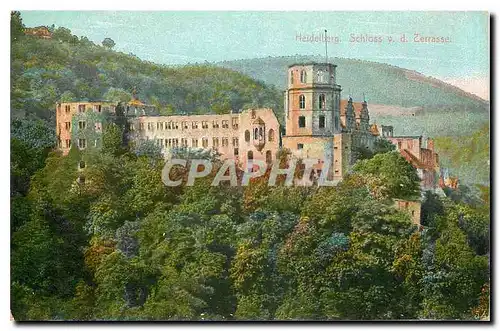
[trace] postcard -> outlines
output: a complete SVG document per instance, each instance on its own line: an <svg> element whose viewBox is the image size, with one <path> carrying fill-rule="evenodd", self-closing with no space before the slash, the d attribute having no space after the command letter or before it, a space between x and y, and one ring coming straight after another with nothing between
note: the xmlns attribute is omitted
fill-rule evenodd
<svg viewBox="0 0 500 331"><path fill-rule="evenodd" d="M490 321L490 17L488 12L191 11L11 11L11 119L10 154L11 318L18 321L324 321Z"/></svg>

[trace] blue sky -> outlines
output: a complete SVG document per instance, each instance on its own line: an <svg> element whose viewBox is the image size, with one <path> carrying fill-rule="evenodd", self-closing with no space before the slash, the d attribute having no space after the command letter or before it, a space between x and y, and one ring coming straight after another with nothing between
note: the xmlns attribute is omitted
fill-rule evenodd
<svg viewBox="0 0 500 331"><path fill-rule="evenodd" d="M212 62L248 58L302 54L324 54L324 42L300 42L296 35L318 35L327 28L329 35L340 37L340 43L329 43L328 50L330 56L361 59L386 63L414 70L436 77L450 77L489 76L489 46L488 25L489 17L486 12L194 12L136 12L74 11L70 12L56 11L21 11L25 26L52 25L68 27L75 35L86 36L98 44L107 36L115 41L117 50L135 54L142 59L164 64L180 65L190 63L207 61ZM438 44L414 43L414 33L424 36L449 37L450 43ZM385 39L382 43L364 42L350 43L352 33L356 36L379 36ZM390 36L399 41L402 33L410 40L406 43L397 42L388 43L386 39Z"/></svg>

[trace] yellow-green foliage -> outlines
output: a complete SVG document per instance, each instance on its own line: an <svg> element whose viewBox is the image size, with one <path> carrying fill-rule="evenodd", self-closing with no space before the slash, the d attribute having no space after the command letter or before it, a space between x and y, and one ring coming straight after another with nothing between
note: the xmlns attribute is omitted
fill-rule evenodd
<svg viewBox="0 0 500 331"><path fill-rule="evenodd" d="M446 167L450 167L450 175L459 177L460 182L465 183L475 183L488 184L490 180L490 168L489 164L490 158L490 129L488 123L479 130L469 136L459 137L451 136L435 137L435 145L436 149L439 154L441 163Z"/></svg>

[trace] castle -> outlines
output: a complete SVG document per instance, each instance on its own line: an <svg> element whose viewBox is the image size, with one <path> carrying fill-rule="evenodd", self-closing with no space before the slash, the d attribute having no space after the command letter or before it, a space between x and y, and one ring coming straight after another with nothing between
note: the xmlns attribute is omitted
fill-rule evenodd
<svg viewBox="0 0 500 331"><path fill-rule="evenodd" d="M287 88L284 92L285 129L283 134L278 120L272 109L248 109L241 111L230 111L226 114L184 115L160 116L154 106L144 104L135 95L130 102L122 106L126 122L129 141L139 144L150 140L160 148L166 158L174 148L213 150L223 159L232 158L243 169L254 169L253 161L258 160L271 164L276 158L280 148L287 148L295 158L317 159L314 169L316 175L328 167L328 177L334 181L342 181L356 160L353 151L364 149L372 150L376 139L386 139L392 142L403 157L415 167L421 179L422 190L431 190L438 187L440 170L438 155L435 151L433 141L429 139L424 143L421 136L394 136L393 127L371 124L367 102L355 103L350 96L347 100L341 100L341 86L336 83L336 65L328 63L302 63L290 65L287 72ZM117 118L117 104L105 101L57 103L56 110L57 147L66 155L74 144L80 149L101 148L104 125ZM411 212L414 223L419 224L420 214L420 201L396 201L396 207Z"/></svg>
<svg viewBox="0 0 500 331"><path fill-rule="evenodd" d="M274 160L280 147L288 148L296 158L318 158L316 167L319 172L328 161L332 179L342 180L353 161L350 151L354 148L372 148L375 136L371 130L369 122L369 112L365 100L360 108L356 109L351 98L341 108L340 85L336 85L336 66L328 63L308 63L289 66L289 81L285 96L285 135L281 135L280 124L272 109L250 109L218 115L182 115L160 116L154 107L143 103L135 97L125 105L125 115L128 127L128 139L138 144L150 140L161 148L163 154L167 156L172 148L181 147L195 149L210 149L216 151L222 159L233 158L244 168L252 168L252 160L261 160L269 164ZM59 103L56 108L58 148L66 155L74 143L80 149L102 147L102 132L106 123L116 116L116 104L105 101L82 102Z"/></svg>

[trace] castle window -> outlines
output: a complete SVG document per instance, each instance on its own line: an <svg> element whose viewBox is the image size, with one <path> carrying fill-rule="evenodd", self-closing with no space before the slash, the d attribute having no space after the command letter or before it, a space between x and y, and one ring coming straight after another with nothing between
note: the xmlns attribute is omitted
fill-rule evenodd
<svg viewBox="0 0 500 331"><path fill-rule="evenodd" d="M238 147L239 141L238 143L238 138L237 137L233 137L233 145L234 147Z"/></svg>
<svg viewBox="0 0 500 331"><path fill-rule="evenodd" d="M290 84L293 84L294 82L294 78L293 71L291 71L290 74Z"/></svg>
<svg viewBox="0 0 500 331"><path fill-rule="evenodd" d="M255 128L254 131L254 138L252 139L257 140L258 138L258 128Z"/></svg>
<svg viewBox="0 0 500 331"><path fill-rule="evenodd" d="M270 142L274 141L274 130L272 129L270 129L268 134L268 138Z"/></svg>
<svg viewBox="0 0 500 331"><path fill-rule="evenodd" d="M261 128L263 127L259 128L259 139L263 139L263 128Z"/></svg>
<svg viewBox="0 0 500 331"><path fill-rule="evenodd" d="M222 128L229 128L229 121L227 120L223 120L222 123Z"/></svg>
<svg viewBox="0 0 500 331"><path fill-rule="evenodd" d="M324 83L324 72L321 70L320 69L317 73L317 81L320 83Z"/></svg>
<svg viewBox="0 0 500 331"><path fill-rule="evenodd" d="M239 155L239 149L238 148L234 148L234 155L237 156Z"/></svg>
<svg viewBox="0 0 500 331"><path fill-rule="evenodd" d="M66 139L65 142L65 147L67 148L71 148L71 139Z"/></svg>
<svg viewBox="0 0 500 331"><path fill-rule="evenodd" d="M129 123L129 129L130 131L134 131L135 129L135 127L133 123Z"/></svg>
<svg viewBox="0 0 500 331"><path fill-rule="evenodd" d="M320 94L319 97L319 109L325 109L326 107L326 99L325 94Z"/></svg>
<svg viewBox="0 0 500 331"><path fill-rule="evenodd" d="M306 123L305 118L304 116L300 116L298 120L299 129L300 128L304 128L306 127Z"/></svg>
<svg viewBox="0 0 500 331"><path fill-rule="evenodd" d="M228 145L228 139L227 137L223 137L222 140L222 145L223 147L227 147Z"/></svg>
<svg viewBox="0 0 500 331"><path fill-rule="evenodd" d="M79 139L79 148L83 149L86 148L86 139Z"/></svg>
<svg viewBox="0 0 500 331"><path fill-rule="evenodd" d="M266 150L266 163L270 164L272 161L272 153L269 149L267 152Z"/></svg>
<svg viewBox="0 0 500 331"><path fill-rule="evenodd" d="M157 130L163 130L163 122L157 122Z"/></svg>
<svg viewBox="0 0 500 331"><path fill-rule="evenodd" d="M145 127L143 122L140 122L139 124L139 128L140 130L144 130Z"/></svg>
<svg viewBox="0 0 500 331"><path fill-rule="evenodd" d="M319 128L325 128L325 117L324 115L320 115L319 118Z"/></svg>
<svg viewBox="0 0 500 331"><path fill-rule="evenodd" d="M202 121L202 128L204 129L208 129L208 122L206 121Z"/></svg>
<svg viewBox="0 0 500 331"><path fill-rule="evenodd" d="M102 128L102 124L100 122L96 122L95 125L95 131L97 132L101 132Z"/></svg>
<svg viewBox="0 0 500 331"><path fill-rule="evenodd" d="M219 146L219 138L213 138L213 148L218 148Z"/></svg>
<svg viewBox="0 0 500 331"><path fill-rule="evenodd" d="M298 143L297 145L297 149L300 150L302 150L304 146L302 143Z"/></svg>
<svg viewBox="0 0 500 331"><path fill-rule="evenodd" d="M148 122L148 130L151 131L153 126L152 124L154 123Z"/></svg>
<svg viewBox="0 0 500 331"><path fill-rule="evenodd" d="M70 113L70 105L66 105L65 107L65 111L66 113Z"/></svg>
<svg viewBox="0 0 500 331"><path fill-rule="evenodd" d="M247 154L247 159L249 160L253 160L253 151L248 151Z"/></svg>
<svg viewBox="0 0 500 331"><path fill-rule="evenodd" d="M213 128L219 128L219 126L218 121L213 121Z"/></svg>
<svg viewBox="0 0 500 331"><path fill-rule="evenodd" d="M198 139L196 139L192 138L192 147L198 147Z"/></svg>
<svg viewBox="0 0 500 331"><path fill-rule="evenodd" d="M202 146L203 148L207 148L208 146L208 138L202 138Z"/></svg>
<svg viewBox="0 0 500 331"><path fill-rule="evenodd" d="M85 176L81 175L78 177L78 183L81 184L85 184Z"/></svg>
<svg viewBox="0 0 500 331"><path fill-rule="evenodd" d="M79 169L84 169L86 166L85 161L81 160L80 162L79 160Z"/></svg>
<svg viewBox="0 0 500 331"><path fill-rule="evenodd" d="M301 83L306 83L307 77L306 71L304 70L302 70L300 74L300 79Z"/></svg>
<svg viewBox="0 0 500 331"><path fill-rule="evenodd" d="M69 131L71 128L71 122L65 122L65 129Z"/></svg>
<svg viewBox="0 0 500 331"><path fill-rule="evenodd" d="M86 128L86 122L84 121L79 121L79 129L83 129L82 130Z"/></svg>
<svg viewBox="0 0 500 331"><path fill-rule="evenodd" d="M193 129L197 129L198 127L198 122L194 121L192 123L192 127Z"/></svg>
<svg viewBox="0 0 500 331"><path fill-rule="evenodd" d="M232 120L232 125L233 129L238 129L238 119L237 117L233 117Z"/></svg>
<svg viewBox="0 0 500 331"><path fill-rule="evenodd" d="M188 129L188 125L187 122L182 122L182 125L183 129Z"/></svg>
<svg viewBox="0 0 500 331"><path fill-rule="evenodd" d="M79 105L78 108L79 113L81 113L85 112L85 105Z"/></svg>
<svg viewBox="0 0 500 331"><path fill-rule="evenodd" d="M102 109L101 107L103 106L100 105L94 105L94 110L95 112L99 112L100 113Z"/></svg>
<svg viewBox="0 0 500 331"><path fill-rule="evenodd" d="M300 95L299 98L299 108L301 109L305 109L305 97L304 95Z"/></svg>
<svg viewBox="0 0 500 331"><path fill-rule="evenodd" d="M250 141L250 134L249 130L246 130L245 133L245 141L248 142Z"/></svg>

